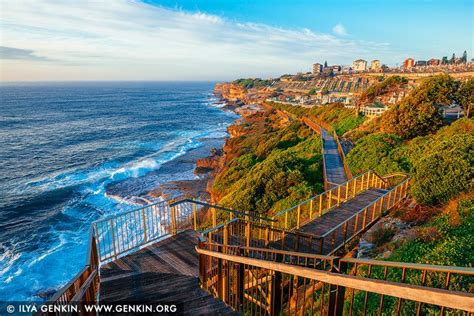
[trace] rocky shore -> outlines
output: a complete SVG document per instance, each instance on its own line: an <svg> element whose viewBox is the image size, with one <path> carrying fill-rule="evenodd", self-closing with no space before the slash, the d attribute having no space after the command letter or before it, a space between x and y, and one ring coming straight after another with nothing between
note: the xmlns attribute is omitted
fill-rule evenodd
<svg viewBox="0 0 474 316"><path fill-rule="evenodd" d="M251 115L263 110L261 105L257 104L246 104L244 90L237 88L234 84L226 83L216 84L214 92L215 96L219 98L218 104L223 104L221 109L225 111L232 111L241 116L239 119L227 128L228 138L206 143L203 147L191 151L178 159L169 163L175 165L181 161L184 160L193 165L193 178L180 180L172 179L163 183L155 183L153 188L146 193L145 197L152 200L159 199L167 199L179 197L188 198L194 198L213 202L212 189L214 177L225 167L226 163L232 157L227 157L225 148L230 146L229 140L242 134L241 127L247 116ZM157 172L162 172L162 168Z"/></svg>

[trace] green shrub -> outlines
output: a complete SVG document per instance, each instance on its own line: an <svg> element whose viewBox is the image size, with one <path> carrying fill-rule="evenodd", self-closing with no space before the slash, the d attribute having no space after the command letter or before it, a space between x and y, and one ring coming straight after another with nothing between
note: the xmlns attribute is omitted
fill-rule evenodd
<svg viewBox="0 0 474 316"><path fill-rule="evenodd" d="M438 75L429 78L422 82L420 86L416 88L405 98L398 104L394 106L383 114L381 122L383 131L389 133L394 133L406 139L408 139L429 134L438 130L442 125L442 115L440 109L440 105L448 105L456 100L456 94L459 87L460 83L448 75Z"/></svg>
<svg viewBox="0 0 474 316"><path fill-rule="evenodd" d="M385 174L391 172L398 171L401 169L391 155L393 149L401 143L401 139L397 135L380 133L378 134L371 134L361 139L357 142L355 147L351 150L347 156L348 163L351 169L354 174L359 174L371 169L381 174Z"/></svg>
<svg viewBox="0 0 474 316"><path fill-rule="evenodd" d="M462 135L456 135L440 143L434 144L424 154L414 165L413 170L413 183L411 192L418 202L424 204L432 204L443 203L462 192L471 189L474 170L472 163L474 159L473 149L474 137L471 133Z"/></svg>

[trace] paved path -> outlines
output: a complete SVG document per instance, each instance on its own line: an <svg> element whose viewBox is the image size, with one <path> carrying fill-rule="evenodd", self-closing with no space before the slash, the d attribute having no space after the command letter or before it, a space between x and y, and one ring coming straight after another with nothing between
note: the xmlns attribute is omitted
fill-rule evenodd
<svg viewBox="0 0 474 316"><path fill-rule="evenodd" d="M195 250L198 241L196 232L188 230L171 237L107 264L101 268L101 275L100 296L101 302L124 302L139 301L144 302L183 303L184 315L232 315L236 314L233 310L204 290L199 287L199 265L198 256Z"/></svg>

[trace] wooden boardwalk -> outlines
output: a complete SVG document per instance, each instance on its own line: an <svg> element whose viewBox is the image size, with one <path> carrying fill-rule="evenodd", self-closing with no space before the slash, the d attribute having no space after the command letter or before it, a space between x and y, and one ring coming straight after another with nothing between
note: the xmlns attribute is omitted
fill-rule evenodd
<svg viewBox="0 0 474 316"><path fill-rule="evenodd" d="M339 153L336 141L332 135L328 131L323 128L321 128L323 143L323 152L325 163L326 181L335 184L342 184L348 180L344 169L343 161Z"/></svg>
<svg viewBox="0 0 474 316"><path fill-rule="evenodd" d="M337 229L335 235L329 234L324 240L321 247L321 239L317 238L310 239L302 237L298 240L295 234L288 234L282 239L275 240L269 243L269 248L291 251L328 255L344 243L344 238L354 236L361 228L363 223L370 224L373 220L371 211L365 213L365 220L363 215L359 215L358 224L355 217L351 219L351 217L375 201L387 191L380 189L368 189L355 197L335 207L328 212L308 223L302 225L299 229L295 229L294 232L300 232L317 236L323 236L341 224L347 221L347 225L346 234L343 234L343 228ZM260 245L253 245L257 247L263 247Z"/></svg>
<svg viewBox="0 0 474 316"><path fill-rule="evenodd" d="M329 231L352 216L358 211L374 201L386 192L385 190L377 189L370 189L357 195L355 198L351 199L335 208L322 216L303 226L299 229L297 231L318 235L322 235Z"/></svg>
<svg viewBox="0 0 474 316"><path fill-rule="evenodd" d="M195 249L198 240L196 231L188 230L149 246L101 267L101 277L100 296L101 302L131 302L135 301L159 303L183 303L184 315L232 315L236 314L232 309L206 291L200 288L199 283L198 256Z"/></svg>

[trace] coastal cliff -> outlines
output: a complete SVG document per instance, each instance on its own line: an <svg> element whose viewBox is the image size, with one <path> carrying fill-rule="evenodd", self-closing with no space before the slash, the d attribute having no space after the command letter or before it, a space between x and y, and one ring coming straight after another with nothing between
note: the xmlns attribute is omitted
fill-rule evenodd
<svg viewBox="0 0 474 316"><path fill-rule="evenodd" d="M214 90L214 94L219 96L223 99L224 99L228 101L233 101L244 100L246 96L246 89L239 85L234 83L217 83L215 86Z"/></svg>

